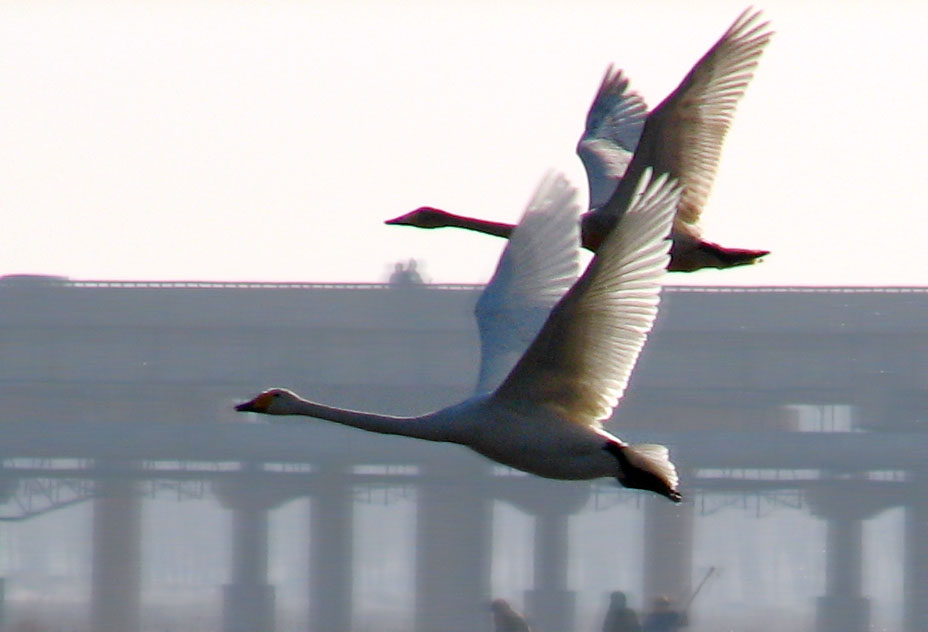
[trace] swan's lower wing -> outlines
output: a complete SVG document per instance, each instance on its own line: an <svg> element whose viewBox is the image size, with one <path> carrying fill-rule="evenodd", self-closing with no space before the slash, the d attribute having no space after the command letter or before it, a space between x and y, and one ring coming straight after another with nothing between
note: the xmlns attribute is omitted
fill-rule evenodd
<svg viewBox="0 0 928 632"><path fill-rule="evenodd" d="M607 70L588 113L584 133L578 143L577 152L584 165L589 183L589 208L596 208L606 203L614 191L619 181L623 176L635 150L647 115L647 107L642 97L635 92L628 89L628 80L620 70L615 70L610 66Z"/></svg>
<svg viewBox="0 0 928 632"><path fill-rule="evenodd" d="M579 273L579 208L575 201L576 191L562 175L549 174L540 183L505 248L493 277L479 298L475 309L481 342L481 361L477 392L487 392L497 388L540 330L552 308L576 280Z"/></svg>

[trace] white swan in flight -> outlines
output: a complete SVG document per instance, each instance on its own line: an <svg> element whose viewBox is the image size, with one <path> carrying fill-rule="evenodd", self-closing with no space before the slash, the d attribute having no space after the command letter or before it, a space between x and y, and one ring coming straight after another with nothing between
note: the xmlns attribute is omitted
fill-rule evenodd
<svg viewBox="0 0 928 632"><path fill-rule="evenodd" d="M590 210L581 217L582 245L593 252L616 224L644 170L650 169L659 174L668 174L679 182L682 192L672 233L671 271L690 272L705 268L729 268L753 263L770 251L725 247L702 239L698 223L715 177L724 140L738 104L773 33L766 22L758 23L761 11L748 9L741 14L723 35L694 66L674 91L649 113L641 96L628 89L628 81L621 71L608 69L588 113L585 129L576 149L588 176ZM454 214L429 206L425 206L385 222L392 225L407 225L423 228L457 227L505 238L511 234L513 225Z"/></svg>
<svg viewBox="0 0 928 632"><path fill-rule="evenodd" d="M607 237L581 277L556 304L531 344L499 387L438 411L412 417L399 417L342 409L309 401L285 389L271 389L235 407L238 411L280 415L305 415L370 431L464 445L496 462L546 478L574 480L614 477L625 487L650 490L679 503L678 478L664 445L629 445L601 428L621 397L657 313L661 283L669 258L669 232L680 193L678 187L664 176L653 178L647 172L621 221L621 228ZM572 197L559 194L564 184L555 185L550 195L561 204L569 204Z"/></svg>

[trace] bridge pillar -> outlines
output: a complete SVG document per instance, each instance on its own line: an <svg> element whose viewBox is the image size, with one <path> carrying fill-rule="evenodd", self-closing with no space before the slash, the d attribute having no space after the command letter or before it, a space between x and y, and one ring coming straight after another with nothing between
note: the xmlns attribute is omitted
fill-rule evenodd
<svg viewBox="0 0 928 632"><path fill-rule="evenodd" d="M95 499L93 503L93 531L91 627L95 632L138 632L140 625L141 534L142 501L138 492L136 481L120 477L117 473L109 474L95 480Z"/></svg>
<svg viewBox="0 0 928 632"><path fill-rule="evenodd" d="M15 493L18 486L18 479L3 473L0 467L0 504L4 503L11 499ZM5 630L6 620L6 603L5 599L6 593L6 579L0 576L0 630Z"/></svg>
<svg viewBox="0 0 928 632"><path fill-rule="evenodd" d="M545 632L556 632L575 629L576 593L568 589L569 531L569 517L583 507L589 499L591 487L589 482L571 481L553 481L532 477L521 477L510 481L503 498L534 517L534 587L525 593L526 612L533 623L533 629Z"/></svg>
<svg viewBox="0 0 928 632"><path fill-rule="evenodd" d="M568 530L569 514L550 511L545 511L535 515L534 556L534 588L527 592L526 599L527 609L532 619L538 623L538 629L546 631L555 632L573 629L576 609L576 593L567 589L569 537Z"/></svg>
<svg viewBox="0 0 928 632"><path fill-rule="evenodd" d="M915 472L912 488L905 511L904 594L904 615L903 620L905 632L922 632L928 629L928 490L924 487L928 480L928 471Z"/></svg>
<svg viewBox="0 0 928 632"><path fill-rule="evenodd" d="M870 600L862 595L863 573L863 520L888 507L887 499L878 492L861 487L860 481L842 480L833 482L807 492L806 497L813 514L826 519L826 593L817 599L817 632L867 632L870 628Z"/></svg>
<svg viewBox="0 0 928 632"><path fill-rule="evenodd" d="M223 588L223 632L251 632L259 630L275 631L275 588L267 583L268 551L268 507L249 498L232 500L232 581Z"/></svg>
<svg viewBox="0 0 928 632"><path fill-rule="evenodd" d="M491 501L488 491L490 465L468 454L453 462L446 460L439 465L427 467L418 487L417 516L417 554L415 631L420 632L472 632L490 629L490 552L492 545Z"/></svg>
<svg viewBox="0 0 928 632"><path fill-rule="evenodd" d="M349 632L352 628L353 546L353 491L351 482L344 467L322 466L311 498L310 515L309 587L309 619L311 632Z"/></svg>
<svg viewBox="0 0 928 632"><path fill-rule="evenodd" d="M213 490L225 508L231 510L232 534L232 557L231 582L223 587L222 632L253 632L257 630L273 632L275 628L275 591L273 586L267 583L268 561L268 513L281 503L297 495L294 491L281 485L269 486L262 478L262 467L255 463L244 463L240 478L233 479L214 485Z"/></svg>
<svg viewBox="0 0 928 632"><path fill-rule="evenodd" d="M692 593L692 572L694 503L690 501L675 505L665 498L650 494L644 500L644 549L643 594L647 604L659 596L666 596L677 604L684 602Z"/></svg>

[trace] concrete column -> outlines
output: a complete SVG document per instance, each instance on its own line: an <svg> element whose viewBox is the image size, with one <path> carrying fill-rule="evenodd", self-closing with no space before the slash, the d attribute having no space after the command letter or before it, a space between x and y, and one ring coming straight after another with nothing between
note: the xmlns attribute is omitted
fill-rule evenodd
<svg viewBox="0 0 928 632"><path fill-rule="evenodd" d="M527 593L526 598L527 609L538 630L546 632L566 632L573 629L576 607L576 596L574 591L568 590L567 583L569 541L568 532L569 514L546 511L535 516L534 559L534 588Z"/></svg>
<svg viewBox="0 0 928 632"><path fill-rule="evenodd" d="M469 455L462 455L461 459L429 467L424 473L418 488L417 517L416 601L415 632L478 632L490 629L490 553L492 545L491 501L487 486L491 466Z"/></svg>
<svg viewBox="0 0 928 632"><path fill-rule="evenodd" d="M569 516L580 510L589 499L591 485L587 482L575 481L552 481L534 477L524 477L499 482L500 497L534 516L534 587L525 594L526 610L536 632L564 632L574 629L576 602L576 593L568 589L567 577L570 552L569 543Z"/></svg>
<svg viewBox="0 0 928 632"><path fill-rule="evenodd" d="M827 520L826 550L826 594L817 599L817 631L822 632L865 632L869 631L870 609L869 599L862 597L862 520L858 518L834 517Z"/></svg>
<svg viewBox="0 0 928 632"><path fill-rule="evenodd" d="M0 467L0 503L4 503L10 500L16 492L18 485L18 479L4 473ZM6 603L5 599L6 593L6 579L0 576L0 631L6 630Z"/></svg>
<svg viewBox="0 0 928 632"><path fill-rule="evenodd" d="M137 483L115 473L109 474L104 473L95 481L96 495L93 506L93 533L91 627L95 632L138 632L140 625L141 535L141 520L142 502L137 489Z"/></svg>
<svg viewBox="0 0 928 632"><path fill-rule="evenodd" d="M870 627L870 600L862 595L863 560L863 520L892 504L893 500L886 497L882 490L866 488L866 481L848 480L832 481L805 494L813 514L825 519L827 524L826 541L826 593L817 599L817 632L867 632Z"/></svg>
<svg viewBox="0 0 928 632"><path fill-rule="evenodd" d="M275 631L275 596L274 587L267 583L268 551L268 507L244 497L232 501L235 505L232 510L232 548L232 582L224 587L223 632L251 632L258 630Z"/></svg>
<svg viewBox="0 0 928 632"><path fill-rule="evenodd" d="M244 462L240 476L214 484L213 490L225 508L231 511L232 549L231 582L223 587L223 632L253 632L257 630L273 632L275 628L275 589L267 582L268 562L268 514L273 508L305 491L305 484L294 489L270 479L260 464Z"/></svg>
<svg viewBox="0 0 928 632"><path fill-rule="evenodd" d="M907 497L908 503L905 508L904 600L904 632L923 632L928 629L928 490L924 487L928 480L928 472L917 472L913 484L913 493Z"/></svg>
<svg viewBox="0 0 928 632"><path fill-rule="evenodd" d="M666 596L679 605L688 599L692 591L692 572L694 505L691 501L676 505L661 496L649 495L644 501L644 548L643 593L647 605L654 599L659 596Z"/></svg>
<svg viewBox="0 0 928 632"><path fill-rule="evenodd" d="M353 551L353 490L344 468L332 466L321 471L311 499L310 520L309 619L311 632L350 632L352 623Z"/></svg>

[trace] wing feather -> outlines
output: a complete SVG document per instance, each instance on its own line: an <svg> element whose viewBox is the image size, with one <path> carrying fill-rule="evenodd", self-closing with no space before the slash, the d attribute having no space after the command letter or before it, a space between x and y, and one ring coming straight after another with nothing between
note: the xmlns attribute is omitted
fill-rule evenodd
<svg viewBox="0 0 928 632"><path fill-rule="evenodd" d="M584 133L577 145L577 152L585 167L589 185L589 208L597 208L608 201L625 172L635 150L647 116L647 107L641 96L627 87L629 83L622 70L615 70L610 65L606 72L588 113Z"/></svg>
<svg viewBox="0 0 928 632"><path fill-rule="evenodd" d="M648 164L658 173L668 173L680 181L682 192L675 222L693 224L697 222L709 196L720 158L724 139L731 125L736 108L752 78L760 57L773 34L768 22L758 23L762 11L749 9L740 15L720 39L697 63L677 88L651 114L656 124L642 133L651 132L656 136L642 141L654 154Z"/></svg>
<svg viewBox="0 0 928 632"><path fill-rule="evenodd" d="M729 129L737 106L752 78L760 57L773 34L768 22L758 23L762 11L749 9L740 15L723 35L695 65L679 85L647 118L635 152L623 178L611 199L600 208L597 219L608 226L620 217L642 173L650 167L657 174L668 174L679 182L682 191L674 228L691 235L698 233L695 226L711 191L721 154L724 139Z"/></svg>
<svg viewBox="0 0 928 632"><path fill-rule="evenodd" d="M540 183L509 240L492 278L478 300L475 311L481 342L481 363L476 392L487 392L497 388L540 330L552 308L576 280L580 271L579 207L576 201L576 191L561 174L548 174Z"/></svg>
<svg viewBox="0 0 928 632"><path fill-rule="evenodd" d="M669 235L673 216L680 192L677 185L664 176L652 178L649 172L640 184L631 206L622 218L619 228L611 232L584 273L552 311L538 336L495 394L497 398L546 406L562 418L585 425L596 426L609 417L623 394L635 364L656 316L662 279L669 261Z"/></svg>

